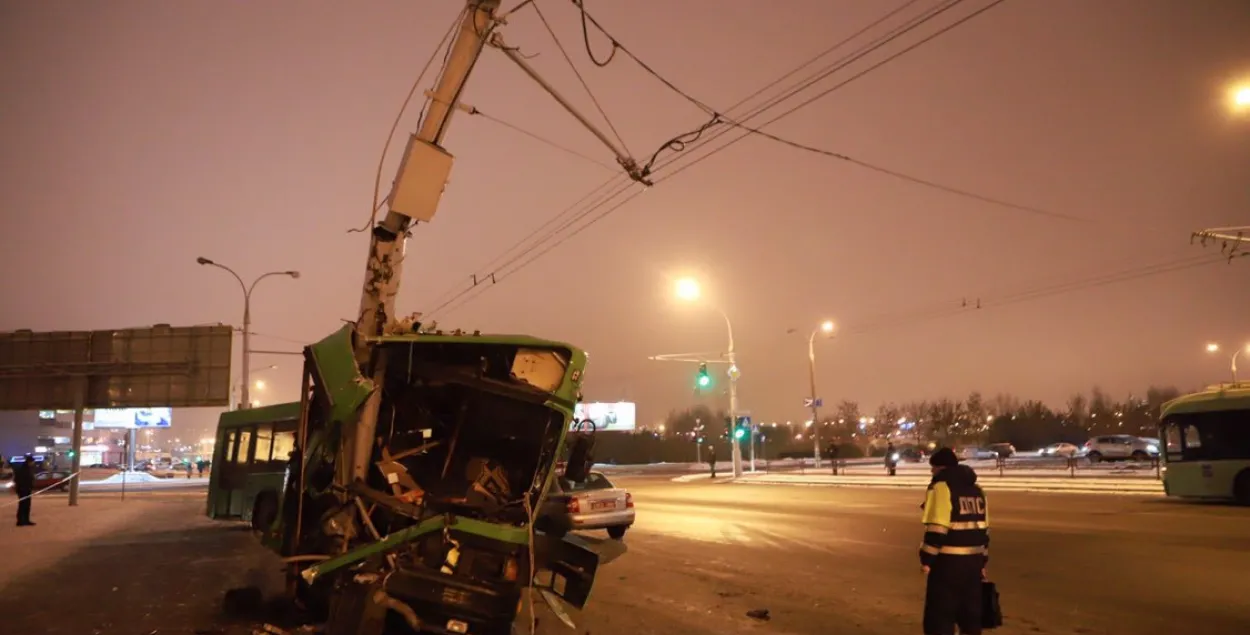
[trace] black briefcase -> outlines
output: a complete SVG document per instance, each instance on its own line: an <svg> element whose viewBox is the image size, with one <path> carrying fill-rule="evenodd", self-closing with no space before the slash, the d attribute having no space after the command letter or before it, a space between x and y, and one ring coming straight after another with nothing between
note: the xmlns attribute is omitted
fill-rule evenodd
<svg viewBox="0 0 1250 635"><path fill-rule="evenodd" d="M1003 617L999 599L999 595L995 583L988 581L983 581L982 586L982 629L993 629L1003 625Z"/></svg>

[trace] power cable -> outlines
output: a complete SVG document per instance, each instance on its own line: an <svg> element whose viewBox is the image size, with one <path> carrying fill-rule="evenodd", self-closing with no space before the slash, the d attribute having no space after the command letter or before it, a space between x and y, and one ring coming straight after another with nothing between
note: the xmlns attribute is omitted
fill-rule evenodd
<svg viewBox="0 0 1250 635"><path fill-rule="evenodd" d="M964 0L944 0L945 4L932 7L894 27L882 35L841 56L778 94L751 108L743 115L734 117L734 124L744 125L750 120L790 99L814 85L840 71L867 55L885 46L952 8ZM707 140L709 143L730 130L725 129ZM887 16L873 24L879 24L891 17ZM852 41L854 36L844 41ZM814 62L808 60L807 65ZM798 71L794 69L790 74Z"/></svg>
<svg viewBox="0 0 1250 635"><path fill-rule="evenodd" d="M524 245L540 232L575 211L577 207L600 191L610 186L621 179L615 178L610 178L592 190L587 194L567 208L549 219L541 226L530 233L482 268L471 277L471 284L469 288L463 289L451 300L447 300L448 296L456 293L455 288L448 289L431 303L437 305L437 309L445 305L445 301L453 301L473 290L484 280L491 279L493 272L489 268L515 250ZM717 121L715 115L712 121L692 133L694 139L677 137L663 145L650 159L647 164L647 170L654 164L662 151L667 149L679 152L685 150L687 141L697 140L701 133ZM826 49L826 52L834 50L851 41L856 37L893 16L917 0L913 0L898 8L847 38L845 38L833 47ZM539 245L557 235L563 228L569 226L567 221L562 227L549 232L531 245L527 251L537 249ZM572 222L584 217L598 208L593 205L587 209L583 210ZM689 97L672 83L661 77L661 81L676 90L684 96ZM596 27L615 42L614 38L595 22ZM791 71L788 75L791 75L812 62L812 60ZM627 50L628 54L646 68L651 68L634 56ZM586 18L593 21L594 17L587 14ZM658 77L658 73L651 69L652 73ZM763 89L759 89L754 94L759 94ZM585 9L582 5L578 4L579 9ZM847 56L839 61L845 61ZM619 42L614 46L620 46Z"/></svg>
<svg viewBox="0 0 1250 635"><path fill-rule="evenodd" d="M1226 257L1210 254L1178 258L1091 275L1059 283L1032 284L1027 288L1004 294L999 297L981 295L979 306L965 306L966 298L955 298L947 301L947 306L931 306L868 319L839 329L839 336L868 334L984 310L1012 305L1120 283L1150 278L1162 275L1226 262Z"/></svg>
<svg viewBox="0 0 1250 635"><path fill-rule="evenodd" d="M473 277L472 284L438 304L424 315L427 320L445 310L453 310L459 308L490 288L522 269L564 242L586 229L647 190L637 186L631 194L622 200L617 201L598 216L555 242L547 243L545 248L538 250L546 238L540 241L503 262L486 277ZM605 206L635 186L635 182L625 179L624 183L609 194L602 196L582 213L565 222L549 233L553 236L568 229L590 212ZM549 220L548 225L558 220L565 214L561 213ZM513 267L509 267L529 254L535 254ZM594 191L604 189L602 185ZM582 201L591 196L583 196ZM541 228L530 234L536 234ZM611 184L611 180L603 185Z"/></svg>
<svg viewBox="0 0 1250 635"><path fill-rule="evenodd" d="M929 309L914 314L870 321L849 327L842 332L849 334L861 334L933 320L985 309L1002 307L1030 301L1164 274L1224 262L1220 258L1205 255L1172 260L1099 275L1084 279L1015 292L999 297L982 298L969 305L966 299L954 301L947 308Z"/></svg>
<svg viewBox="0 0 1250 635"><path fill-rule="evenodd" d="M770 133L762 133L762 128L790 115L819 99L857 80L963 24L1005 1L1006 0L993 0L990 4L948 25L840 82L759 125L749 126L730 120L729 123L744 130L744 134L676 169L668 176L673 176L729 148L748 136L755 134L796 147L847 160L852 158L836 153L832 153L786 140ZM862 161L854 160L855 164L895 176L903 174ZM863 54L873 51L902 34L924 23L927 19L919 23L873 47ZM1045 212L1028 206L1019 206L1012 204L1013 208L1034 213ZM904 175L910 181L926 185L935 185L930 181ZM942 186L944 191L962 194L966 191ZM964 0L956 0L940 10L944 11ZM1001 203L998 200L977 196L979 200ZM761 110L748 119L766 111ZM1077 220L1074 216L1068 220ZM777 102L770 109L781 103ZM709 139L709 143L715 139Z"/></svg>
<svg viewBox="0 0 1250 635"><path fill-rule="evenodd" d="M646 71L676 93L723 122L791 147L848 162L864 168L917 184L993 205L1037 215L1077 222L1090 222L1086 218L1015 203L947 185L834 152L784 138L721 115L717 111L683 90L661 75L618 40L588 13L580 0L572 0L586 19L614 44L614 50L619 49ZM840 60L834 69L818 73L816 77L803 82L799 90L807 87L877 49L963 1L955 0L943 6L937 7L871 46ZM1004 1L996 0L990 4L869 68L836 85L764 124L771 123L792 113L815 100L856 80L915 48ZM889 13L822 52L817 56L731 106L730 111L827 54L892 17L919 0L910 0ZM750 115L754 116L784 101L784 97L771 105ZM643 171L648 172L656 160L654 156ZM715 135L707 139L709 143L721 135ZM792 91L786 96L793 96L797 91ZM725 145L722 150L737 141ZM715 150L704 158L719 151Z"/></svg>
<svg viewBox="0 0 1250 635"><path fill-rule="evenodd" d="M456 28L463 20L465 15L471 9L467 7L459 12L412 84L396 115L381 153L376 174L372 208L368 222L360 228L349 229L347 233L357 233L369 231L376 221L377 215L385 201L380 200L380 185L384 166L388 151L403 116L426 75L437 57L440 50L446 49L444 56L444 67L451 50L449 41Z"/></svg>
<svg viewBox="0 0 1250 635"><path fill-rule="evenodd" d="M627 145L595 95L576 66L554 30L542 12L537 2L533 2L533 7L541 22L581 85L623 149L626 155L633 155Z"/></svg>
<svg viewBox="0 0 1250 635"><path fill-rule="evenodd" d="M595 158L562 145L521 127L486 113L474 107L469 110L469 114L479 116L504 127L529 137L551 147L584 160L614 173L619 173L619 169Z"/></svg>
<svg viewBox="0 0 1250 635"><path fill-rule="evenodd" d="M508 276L533 262L538 258L554 249L585 229L601 220L618 209L625 203L637 196L637 192L623 201L609 208L593 218L590 222L568 235L561 237L554 242L549 244L534 257L528 259L516 267L502 275L493 272L489 277L492 287L501 279ZM883 39L878 40L876 44L867 48L867 51L861 53L841 65L844 66L854 61L863 55L874 50L888 43L899 36L913 29L963 0L953 0L945 6L936 9L921 17L918 21L914 20L908 25L889 34ZM568 221L561 227L549 233L543 238L538 241L528 249L519 254L508 262L512 262L539 248L542 243L554 237L560 232L586 217L607 203L607 201L623 192L626 187L616 192L606 200L602 200L585 209L579 214ZM469 295L484 283L476 275L473 278L473 284L443 303L436 307L435 311L431 311L426 315L431 315L444 309L460 298L465 299L452 308L459 308L468 302L477 297L485 290L484 288L471 295ZM990 7L986 7L981 10L966 17L929 36L918 43L909 47L902 52L894 55L857 76L856 78L876 69L892 60L896 59L904 53L908 52L963 23L979 14ZM739 137L725 146L717 149L708 155L705 155L679 168L675 171L668 174L660 180L665 180L674 176L689 167L699 162L703 159L731 145L743 137ZM597 191L609 185L611 181L603 183L593 191ZM562 217L567 213L562 213L549 221L547 225ZM1004 0L995 0L995 2L988 6L994 6ZM569 209L575 208L580 202L576 204ZM590 196L589 195L580 200L583 201ZM893 16L898 10L889 14ZM669 163L676 161L678 159L672 159ZM880 19L879 21L873 24L880 24ZM613 46L619 46L619 42ZM709 124L705 124L705 129L708 125ZM579 7L583 8L579 3ZM538 232L533 232L531 235Z"/></svg>
<svg viewBox="0 0 1250 635"><path fill-rule="evenodd" d="M461 290L456 297L460 297L484 281L489 279L493 271L499 269L495 265L507 259L508 255L527 244L536 236L576 210L584 203L612 185L619 185L631 182L630 178L622 174L609 178L558 213L550 217L545 222L517 241L486 264L479 268L470 278L471 284L469 289ZM452 287L446 291L430 303L440 308L450 301L445 299L456 292L456 288ZM425 313L427 319L432 312ZM537 242L541 244L545 237ZM522 254L530 250L524 250Z"/></svg>

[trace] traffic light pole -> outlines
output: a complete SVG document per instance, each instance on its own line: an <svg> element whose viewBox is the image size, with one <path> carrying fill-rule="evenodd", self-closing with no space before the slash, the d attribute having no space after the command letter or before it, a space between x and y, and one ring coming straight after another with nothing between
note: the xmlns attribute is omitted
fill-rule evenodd
<svg viewBox="0 0 1250 635"><path fill-rule="evenodd" d="M728 349L726 357L729 363L729 414L732 427L736 429L738 422L738 414L739 406L738 402L737 385L740 372L736 362L736 358L732 325L728 316L722 312L727 327L728 337ZM738 439L732 437L732 460L733 476L737 478L742 476L742 462L741 447Z"/></svg>
<svg viewBox="0 0 1250 635"><path fill-rule="evenodd" d="M739 409L737 390L737 383L740 373L737 366L732 327L726 315L725 319L729 336L729 349L725 354L713 353L690 353L658 355L647 358L653 361L663 361L690 362L704 364L715 362L714 358L719 357L723 360L717 363L728 363L729 389L729 408L731 453L734 477L742 476L742 458L741 447L738 439L734 438L733 432L736 428Z"/></svg>

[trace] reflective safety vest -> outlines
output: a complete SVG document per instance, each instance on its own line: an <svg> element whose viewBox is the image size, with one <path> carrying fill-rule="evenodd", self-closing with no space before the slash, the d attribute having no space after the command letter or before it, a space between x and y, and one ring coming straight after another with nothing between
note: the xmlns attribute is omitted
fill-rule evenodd
<svg viewBox="0 0 1250 635"><path fill-rule="evenodd" d="M920 558L923 565L931 566L939 556L978 557L988 563L989 527L988 504L983 491L974 483L953 483L939 477L929 486L921 520L925 527L924 537L920 549Z"/></svg>

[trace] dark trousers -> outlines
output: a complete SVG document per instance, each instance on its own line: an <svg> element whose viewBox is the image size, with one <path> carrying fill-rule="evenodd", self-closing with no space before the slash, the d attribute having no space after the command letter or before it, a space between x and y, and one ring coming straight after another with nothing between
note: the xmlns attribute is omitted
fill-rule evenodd
<svg viewBox="0 0 1250 635"><path fill-rule="evenodd" d="M20 525L30 523L31 508L32 502L29 494L23 495L17 506L17 524Z"/></svg>
<svg viewBox="0 0 1250 635"><path fill-rule="evenodd" d="M955 635L957 626L959 635L982 635L982 578L983 558L979 556L966 556L944 555L938 557L928 574L923 621L925 635Z"/></svg>

